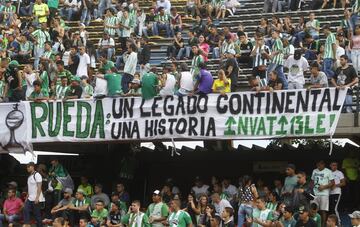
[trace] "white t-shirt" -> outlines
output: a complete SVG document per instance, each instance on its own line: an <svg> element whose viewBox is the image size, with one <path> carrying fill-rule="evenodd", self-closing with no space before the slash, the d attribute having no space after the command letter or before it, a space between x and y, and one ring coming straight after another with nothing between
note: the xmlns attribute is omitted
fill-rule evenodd
<svg viewBox="0 0 360 227"><path fill-rule="evenodd" d="M107 90L107 81L105 79L97 78L96 79L96 84L94 90L94 96L107 95L108 91Z"/></svg>
<svg viewBox="0 0 360 227"><path fill-rule="evenodd" d="M34 90L33 83L36 79L36 74L34 73L30 74L25 74L27 88L26 86L26 98L30 97L31 94Z"/></svg>
<svg viewBox="0 0 360 227"><path fill-rule="evenodd" d="M337 170L332 172L334 179L335 185L339 184L342 179L344 179L344 175L341 171ZM341 194L341 189L340 187L336 187L330 191L330 194Z"/></svg>
<svg viewBox="0 0 360 227"><path fill-rule="evenodd" d="M204 184L202 187L199 187L195 186L191 188L193 189L191 189L194 193L196 198L199 198L200 195L204 194L208 195L209 191L208 192L209 186Z"/></svg>
<svg viewBox="0 0 360 227"><path fill-rule="evenodd" d="M288 78L288 82L292 82L301 84L305 84L304 73L309 67L308 61L303 57L302 56L299 60L295 60L294 57L295 56L289 56L289 57L285 62L284 66L288 68L289 69Z"/></svg>
<svg viewBox="0 0 360 227"><path fill-rule="evenodd" d="M80 77L86 75L84 76L88 76L88 70L87 70L89 65L90 65L91 61L90 63L90 58L88 54L86 53L82 54L84 55L79 55L79 64L77 70L77 76Z"/></svg>
<svg viewBox="0 0 360 227"><path fill-rule="evenodd" d="M330 183L330 181L334 179L334 178L333 174L331 170L327 168L324 168L324 169L320 171L319 169L314 169L312 175L311 180L315 181L314 182L314 192L315 196L328 196L330 192L330 189L325 189L321 191L317 190L320 185L326 185Z"/></svg>
<svg viewBox="0 0 360 227"><path fill-rule="evenodd" d="M35 173L29 176L27 181L28 189L28 200L33 202L36 199L38 186L37 183L42 183L42 177L40 173L36 172ZM44 202L45 200L42 191L39 197L39 201L41 202Z"/></svg>
<svg viewBox="0 0 360 227"><path fill-rule="evenodd" d="M165 86L161 89L159 93L161 97L162 96L165 96L174 95L174 91L176 83L176 79L175 79L174 75L170 74L167 74L167 80L166 78Z"/></svg>
<svg viewBox="0 0 360 227"><path fill-rule="evenodd" d="M223 210L227 207L233 208L232 207L229 201L224 199L220 199L222 200L217 204L218 203L213 203L214 207L215 207L216 213L218 213L220 215L222 214Z"/></svg>
<svg viewBox="0 0 360 227"><path fill-rule="evenodd" d="M229 196L231 197L228 199L232 200L234 197L234 196L238 194L238 192L237 188L233 185L229 185L227 188L223 187L223 192Z"/></svg>
<svg viewBox="0 0 360 227"><path fill-rule="evenodd" d="M70 51L65 51L63 55L62 60L64 62L64 66L68 66L69 62L70 55Z"/></svg>
<svg viewBox="0 0 360 227"><path fill-rule="evenodd" d="M189 72L182 72L181 75L180 84L180 88L181 88L189 92L193 90L194 88L194 82L192 74Z"/></svg>
<svg viewBox="0 0 360 227"><path fill-rule="evenodd" d="M113 38L110 38L106 40L102 38L99 40L98 46L99 44L99 48L103 46L110 46L115 47L115 42Z"/></svg>

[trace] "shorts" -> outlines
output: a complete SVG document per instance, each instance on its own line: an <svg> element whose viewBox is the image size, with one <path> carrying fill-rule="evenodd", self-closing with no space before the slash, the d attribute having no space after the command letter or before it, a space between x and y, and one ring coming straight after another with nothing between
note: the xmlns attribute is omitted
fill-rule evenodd
<svg viewBox="0 0 360 227"><path fill-rule="evenodd" d="M316 203L318 205L318 209L321 211L328 211L329 209L329 196L327 195L323 195L321 196L316 196L315 199L310 202L311 203Z"/></svg>

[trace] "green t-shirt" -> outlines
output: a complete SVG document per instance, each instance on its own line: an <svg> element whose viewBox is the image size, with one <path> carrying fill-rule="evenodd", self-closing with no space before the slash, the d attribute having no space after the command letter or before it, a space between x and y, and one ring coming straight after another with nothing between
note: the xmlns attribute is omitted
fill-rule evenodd
<svg viewBox="0 0 360 227"><path fill-rule="evenodd" d="M285 227L295 227L296 225L296 221L293 217L289 220L283 220L285 219L281 220L282 225Z"/></svg>
<svg viewBox="0 0 360 227"><path fill-rule="evenodd" d="M179 211L171 213L169 217L168 218L169 226L172 227L188 227L186 226L192 223L192 220L190 216L186 211L180 210Z"/></svg>
<svg viewBox="0 0 360 227"><path fill-rule="evenodd" d="M124 93L122 91L121 84L122 76L119 74L113 73L111 74L106 74L105 73L104 78L107 82L108 92L108 96L112 96L115 95Z"/></svg>
<svg viewBox="0 0 360 227"><path fill-rule="evenodd" d="M321 218L320 214L316 213L317 214L313 217L312 218L315 222L317 227L321 227L322 226L321 223Z"/></svg>
<svg viewBox="0 0 360 227"><path fill-rule="evenodd" d="M33 91L30 95L29 97L33 99L40 98L48 97L48 93L46 96L42 91L41 89L40 92Z"/></svg>
<svg viewBox="0 0 360 227"><path fill-rule="evenodd" d="M161 202L156 204L154 203L150 204L146 212L146 214L150 217L160 218L161 217L168 217L169 213L169 209L167 205L165 203Z"/></svg>
<svg viewBox="0 0 360 227"><path fill-rule="evenodd" d="M47 2L49 8L53 8L57 9L59 5L59 0L48 0L48 4Z"/></svg>
<svg viewBox="0 0 360 227"><path fill-rule="evenodd" d="M49 96L49 79L47 71L43 71L40 75L40 78L42 82L41 85L41 91L47 96Z"/></svg>
<svg viewBox="0 0 360 227"><path fill-rule="evenodd" d="M93 189L91 185L89 184L85 186L81 184L79 185L77 190L81 189L82 190L84 191L86 197L91 197L94 193L93 194Z"/></svg>
<svg viewBox="0 0 360 227"><path fill-rule="evenodd" d="M149 222L148 216L144 213L140 212L138 214L134 214L134 213L127 214L122 218L121 223L126 225L130 227L149 227L151 226Z"/></svg>
<svg viewBox="0 0 360 227"><path fill-rule="evenodd" d="M101 70L105 70L105 73L109 70L115 66L114 62L107 60L106 64L103 64L101 68L99 69Z"/></svg>
<svg viewBox="0 0 360 227"><path fill-rule="evenodd" d="M61 72L58 72L57 86L58 85L62 84L61 83L61 78L65 76L67 78L68 82L68 84L69 84L73 76L71 72L65 69Z"/></svg>
<svg viewBox="0 0 360 227"><path fill-rule="evenodd" d="M260 221L265 221L272 220L273 216L272 218L272 211L268 209L260 210L256 208L256 209L253 210L253 218L256 218L262 220ZM254 223L253 222L252 227L260 227L262 226L256 223Z"/></svg>
<svg viewBox="0 0 360 227"><path fill-rule="evenodd" d="M93 210L92 214L91 215L92 218L96 218L98 221L99 222L103 222L106 218L107 220L108 214L108 210L104 208L105 209L100 210L102 211Z"/></svg>
<svg viewBox="0 0 360 227"><path fill-rule="evenodd" d="M144 74L142 78L142 88L141 86L142 97L147 100L152 98L156 96L157 94L156 87L158 84L158 79L155 73L150 72L145 74Z"/></svg>

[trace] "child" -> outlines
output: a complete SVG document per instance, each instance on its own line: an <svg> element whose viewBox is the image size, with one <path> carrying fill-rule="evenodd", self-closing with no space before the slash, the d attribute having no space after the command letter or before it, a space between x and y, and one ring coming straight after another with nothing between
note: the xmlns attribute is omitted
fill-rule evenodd
<svg viewBox="0 0 360 227"><path fill-rule="evenodd" d="M82 76L81 79L81 86L83 91L82 94L82 98L91 98L93 95L94 90L92 86L89 84L88 83L88 77L86 76Z"/></svg>
<svg viewBox="0 0 360 227"><path fill-rule="evenodd" d="M234 221L232 219L234 211L233 208L229 207L226 207L223 211L221 215L222 221L222 226L225 227L235 227Z"/></svg>
<svg viewBox="0 0 360 227"><path fill-rule="evenodd" d="M48 100L48 94L44 94L42 90L41 89L41 82L39 80L35 80L33 83L34 90L33 91L28 98L28 100L33 101L37 101Z"/></svg>
<svg viewBox="0 0 360 227"><path fill-rule="evenodd" d="M326 75L324 72L320 71L320 66L317 62L313 62L311 66L311 74L310 81L311 85L309 85L308 89L328 87L328 80Z"/></svg>
<svg viewBox="0 0 360 227"><path fill-rule="evenodd" d="M225 74L224 70L220 69L218 73L218 79L216 79L213 83L212 89L213 93L220 93L224 94L227 93L231 91L231 79L226 77Z"/></svg>
<svg viewBox="0 0 360 227"><path fill-rule="evenodd" d="M124 95L127 96L140 96L142 95L141 90L141 83L139 79L133 79L130 85L130 89L128 93Z"/></svg>

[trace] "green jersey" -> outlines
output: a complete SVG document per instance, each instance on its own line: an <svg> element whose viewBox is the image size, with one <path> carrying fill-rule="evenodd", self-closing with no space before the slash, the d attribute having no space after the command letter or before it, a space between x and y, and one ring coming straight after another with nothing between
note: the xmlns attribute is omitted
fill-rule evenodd
<svg viewBox="0 0 360 227"><path fill-rule="evenodd" d="M320 214L316 213L317 214L313 217L311 217L315 222L317 227L321 227L322 226L321 223L321 218Z"/></svg>
<svg viewBox="0 0 360 227"><path fill-rule="evenodd" d="M59 0L48 0L47 3L49 8L53 8L57 9L59 5Z"/></svg>
<svg viewBox="0 0 360 227"><path fill-rule="evenodd" d="M169 226L172 227L186 227L190 224L192 224L192 220L190 216L186 211L180 210L179 211L171 213L169 217L168 218Z"/></svg>
<svg viewBox="0 0 360 227"><path fill-rule="evenodd" d="M150 217L157 219L163 217L163 218L167 218L169 214L169 210L168 206L164 203L162 202L160 202L156 204L154 203L150 204L146 212L149 218ZM160 223L152 223L152 227L162 227L164 226Z"/></svg>
<svg viewBox="0 0 360 227"><path fill-rule="evenodd" d="M91 203L89 198L85 198L82 200L74 199L73 201L73 205L76 207L82 207L86 205L89 205L90 207L90 203Z"/></svg>
<svg viewBox="0 0 360 227"><path fill-rule="evenodd" d="M44 58L51 60L55 60L55 56L53 52L51 51L45 51L42 56Z"/></svg>
<svg viewBox="0 0 360 227"><path fill-rule="evenodd" d="M108 73L106 72L115 66L114 62L107 60L106 64L103 64L101 68L100 69L105 71L105 73Z"/></svg>
<svg viewBox="0 0 360 227"><path fill-rule="evenodd" d="M265 221L272 220L272 211L269 209L260 210L256 208L253 211L253 215L252 213L253 218L256 218L262 221ZM254 223L253 222L252 227L260 227L262 226L256 223Z"/></svg>
<svg viewBox="0 0 360 227"><path fill-rule="evenodd" d="M88 84L87 83L85 87L83 87L83 90L82 97L86 98L85 97L93 96L93 92L94 90L92 86Z"/></svg>
<svg viewBox="0 0 360 227"><path fill-rule="evenodd" d="M60 85L61 83L61 79L62 77L66 77L68 81L68 85L69 84L73 76L71 72L65 69L63 71L59 72L58 71L57 81L57 85Z"/></svg>
<svg viewBox="0 0 360 227"><path fill-rule="evenodd" d="M143 99L147 99L145 100L151 99L157 95L157 93L156 88L158 84L158 80L157 75L151 72L147 72L149 73L144 74L142 78L142 88L141 86L142 95Z"/></svg>
<svg viewBox="0 0 360 227"><path fill-rule="evenodd" d="M33 91L30 95L29 98L36 99L37 98L41 98L48 97L48 93L47 95L45 94L40 90L40 92Z"/></svg>
<svg viewBox="0 0 360 227"><path fill-rule="evenodd" d="M106 74L105 73L104 78L107 82L108 92L108 96L110 96L119 95L123 93L121 85L122 76L120 74L114 73L110 73L112 74Z"/></svg>
<svg viewBox="0 0 360 227"><path fill-rule="evenodd" d="M109 214L107 209L103 208L105 209L100 210L102 211L93 210L92 214L91 212L91 217L94 218L96 218L98 223L99 221L100 223L106 220L108 216L108 214Z"/></svg>
<svg viewBox="0 0 360 227"><path fill-rule="evenodd" d="M199 64L202 62L204 62L204 60L202 56L203 55L197 55L193 57L191 67L190 72L194 78L198 75L200 71Z"/></svg>
<svg viewBox="0 0 360 227"><path fill-rule="evenodd" d="M41 88L42 92L48 96L49 96L49 79L47 71L43 71L40 75L41 84Z"/></svg>
<svg viewBox="0 0 360 227"><path fill-rule="evenodd" d="M170 16L166 13L163 15L157 14L159 15L155 16L155 20L156 22L165 23L169 23L170 21Z"/></svg>
<svg viewBox="0 0 360 227"><path fill-rule="evenodd" d="M43 49L45 44L45 42L50 41L51 41L51 39L49 33L46 31L40 30L42 29L38 29L31 33L33 34L30 35L34 36L37 41L36 47L40 49Z"/></svg>
<svg viewBox="0 0 360 227"><path fill-rule="evenodd" d="M332 33L330 33L327 37L325 42L324 59L328 59L327 58L333 59L335 54L337 54L333 52L333 44L336 44L336 39L334 34Z"/></svg>
<svg viewBox="0 0 360 227"><path fill-rule="evenodd" d="M284 53L283 44L280 38L277 38L274 42L273 46L272 47L272 52L279 52L271 59L271 63L273 63L279 65L283 65L284 61L284 56L283 51Z"/></svg>
<svg viewBox="0 0 360 227"><path fill-rule="evenodd" d="M106 17L105 20L105 25L110 26L117 26L119 23L119 19L115 16L111 16L113 17ZM105 27L105 30L103 30L111 36L115 36L116 32L116 28L113 28Z"/></svg>
<svg viewBox="0 0 360 227"><path fill-rule="evenodd" d="M149 227L151 226L149 222L148 216L144 213L141 212L137 213L129 213L124 216L121 221L121 223L128 226L129 227Z"/></svg>
<svg viewBox="0 0 360 227"><path fill-rule="evenodd" d="M57 94L55 94L57 99L61 99L64 98L66 93L69 88L68 86L56 85L56 89L55 93Z"/></svg>

